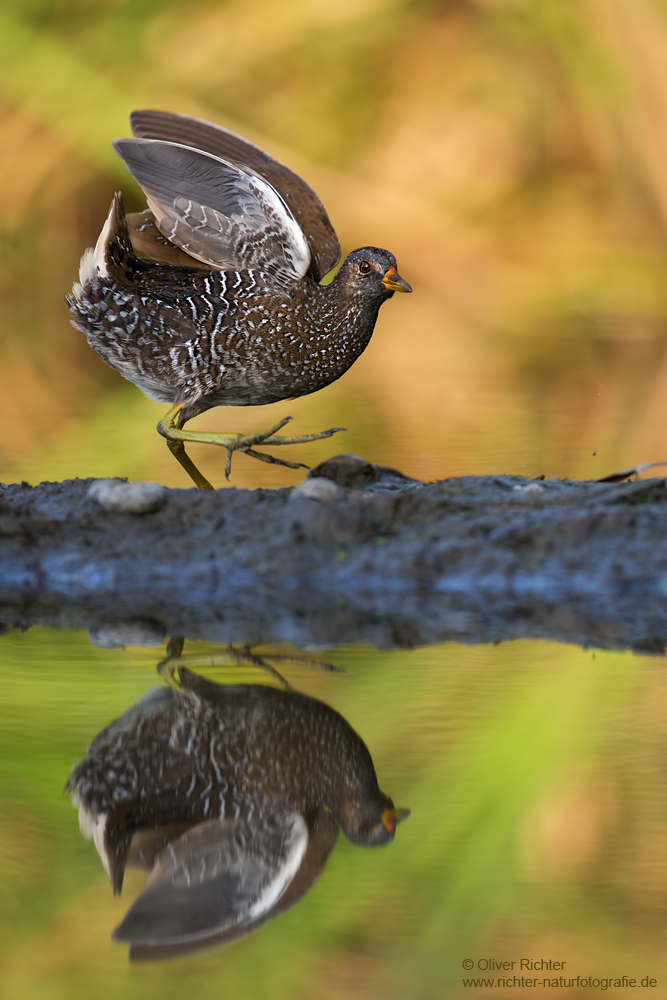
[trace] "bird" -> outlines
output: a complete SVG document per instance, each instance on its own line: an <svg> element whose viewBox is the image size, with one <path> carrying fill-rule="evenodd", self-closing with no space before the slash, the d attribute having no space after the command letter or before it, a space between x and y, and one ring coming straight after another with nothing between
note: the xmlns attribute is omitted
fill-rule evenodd
<svg viewBox="0 0 667 1000"><path fill-rule="evenodd" d="M321 282L340 262L341 246L321 200L301 177L248 140L216 124L189 116L154 110L136 110L130 118L133 137L115 139L112 146L147 197L147 210L126 215L121 192L117 193L94 249L85 250L68 303L73 325L85 334L94 352L153 400L170 404L157 429L198 489L213 489L185 451L186 442L210 443L226 449L225 475L228 480L235 450L265 462L296 468L308 466L256 450L256 445L287 445L327 438L344 427L289 438L277 434L291 418L285 417L269 429L253 435L186 430L186 422L213 407L259 405L295 398L320 390L342 376L369 344L381 304L396 293L413 290L398 272L393 253L370 245L350 252L330 283Z"/></svg>
<svg viewBox="0 0 667 1000"><path fill-rule="evenodd" d="M299 692L256 684L217 684L180 665L174 670L170 686L155 688L94 739L84 759L74 769L67 784L84 835L93 839L115 894L120 893L128 864L148 871L146 886L113 934L114 940L129 943L131 960L157 959L200 950L244 936L298 901L316 881L341 831L356 845L371 846L392 842L398 824L409 815L380 790L369 749L347 721L330 706Z"/></svg>

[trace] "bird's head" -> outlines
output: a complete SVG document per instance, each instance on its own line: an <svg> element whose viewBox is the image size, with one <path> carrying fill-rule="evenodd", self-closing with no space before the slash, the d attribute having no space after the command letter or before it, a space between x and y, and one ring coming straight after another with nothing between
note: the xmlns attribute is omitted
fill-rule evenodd
<svg viewBox="0 0 667 1000"><path fill-rule="evenodd" d="M355 844L362 846L374 846L390 842L394 838L396 827L399 823L410 815L410 809L395 809L393 801L378 790L377 795L362 802L354 811L347 809L342 817L342 829L348 839Z"/></svg>
<svg viewBox="0 0 667 1000"><path fill-rule="evenodd" d="M351 252L344 262L335 281L344 287L348 295L357 295L381 301L391 297L394 292L412 292L411 286L398 274L395 256L387 250L373 247L364 247Z"/></svg>

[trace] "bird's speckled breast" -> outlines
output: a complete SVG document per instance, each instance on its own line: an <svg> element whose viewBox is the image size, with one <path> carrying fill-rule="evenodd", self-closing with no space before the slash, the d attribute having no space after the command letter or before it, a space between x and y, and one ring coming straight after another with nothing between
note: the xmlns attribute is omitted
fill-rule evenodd
<svg viewBox="0 0 667 1000"><path fill-rule="evenodd" d="M99 355L152 398L166 402L182 401L191 408L190 416L216 405L258 405L314 392L339 378L363 352L372 334L380 303L366 303L360 298L345 299L335 293L333 285L321 286L306 278L287 295L270 286L270 276L256 271L213 271L209 273L162 265L149 261L138 261L140 267L123 272L123 282L99 278L86 287L80 301L70 304L74 320Z"/></svg>

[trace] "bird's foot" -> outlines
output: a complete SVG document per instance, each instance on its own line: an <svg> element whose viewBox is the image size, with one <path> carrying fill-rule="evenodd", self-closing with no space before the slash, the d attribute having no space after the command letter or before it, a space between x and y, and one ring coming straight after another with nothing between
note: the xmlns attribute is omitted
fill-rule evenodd
<svg viewBox="0 0 667 1000"><path fill-rule="evenodd" d="M297 654L258 653L250 645L234 646L230 643L226 649L208 653L183 654L183 639L171 639L168 644L166 658L157 665L157 671L170 686L176 690L181 690L177 675L181 667L191 669L220 668L226 666L249 666L262 670L285 689L290 690L291 686L273 664L280 663L313 668L336 673L345 672L327 662L303 657Z"/></svg>
<svg viewBox="0 0 667 1000"><path fill-rule="evenodd" d="M233 452L238 451L264 462L281 465L290 468L309 468L304 463L287 461L254 449L256 445L274 446L305 443L330 437L337 432L346 429L337 427L318 433L285 437L277 434L292 418L287 416L267 430L254 435L244 435L222 432L187 431L183 427L184 422L180 417L182 405L174 405L158 424L158 432L167 439L168 447L195 483L199 489L214 489L199 471L185 451L185 442L204 443L217 445L226 449L225 478L229 480Z"/></svg>
<svg viewBox="0 0 667 1000"><path fill-rule="evenodd" d="M256 444L267 445L287 445L305 443L330 437L334 434L345 429L341 427L332 428L325 431L311 434L285 437L275 434L281 429L293 418L287 416L269 429L252 436L239 436L239 444L234 447L228 449L228 453L225 471L228 480L231 467L231 455L233 450L238 450L259 460L272 464L277 464L291 468L309 468L305 463L288 461L262 452L256 452L252 446Z"/></svg>

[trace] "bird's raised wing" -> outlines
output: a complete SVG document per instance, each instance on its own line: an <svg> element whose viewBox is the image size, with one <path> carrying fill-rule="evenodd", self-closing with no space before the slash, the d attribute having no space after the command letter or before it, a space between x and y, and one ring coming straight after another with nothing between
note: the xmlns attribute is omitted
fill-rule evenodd
<svg viewBox="0 0 667 1000"><path fill-rule="evenodd" d="M319 281L340 261L341 251L338 239L323 204L310 186L295 172L246 139L218 125L194 117L153 110L137 110L129 116L135 137L161 140L188 146L207 152L232 163L248 166L267 180L280 195L303 231L312 256L309 272L314 281Z"/></svg>
<svg viewBox="0 0 667 1000"><path fill-rule="evenodd" d="M126 219L130 234L132 245L135 252L155 259L160 262L209 271L211 267L210 263L205 263L191 256L171 242L160 232L155 223L155 219L151 210L147 208L143 212L127 213Z"/></svg>
<svg viewBox="0 0 667 1000"><path fill-rule="evenodd" d="M309 837L306 822L299 813L283 811L254 821L221 819L201 823L167 845L159 854L147 880L145 891L133 905L113 934L114 940L131 943L131 957L162 957L171 951L194 950L219 941L227 931L250 930L272 909L294 879L307 849Z"/></svg>
<svg viewBox="0 0 667 1000"><path fill-rule="evenodd" d="M281 197L268 181L251 168L237 165L205 152L180 144L148 139L116 139L113 146L145 193L157 226L162 235L193 257L215 268L237 270L254 268L262 270L279 286L288 287L306 274L311 262L310 249L302 231Z"/></svg>

